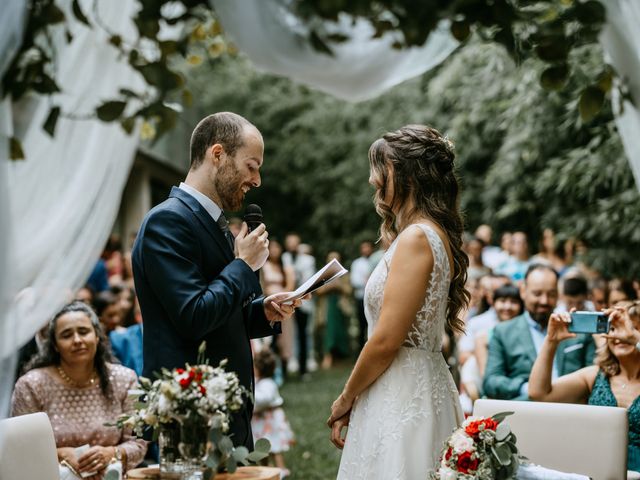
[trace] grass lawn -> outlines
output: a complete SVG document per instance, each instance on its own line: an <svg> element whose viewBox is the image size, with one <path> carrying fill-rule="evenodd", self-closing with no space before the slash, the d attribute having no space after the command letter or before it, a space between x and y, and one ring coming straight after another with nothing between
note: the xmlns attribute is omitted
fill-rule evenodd
<svg viewBox="0 0 640 480"><path fill-rule="evenodd" d="M337 398L352 367L351 363L346 365L336 365L332 370L313 372L311 380L303 382L295 378L290 379L281 389L281 393L285 401L284 409L296 437L296 443L285 456L286 466L292 471L291 480L335 480L337 473L341 452L333 446L329 439L329 430L325 423L329 415L332 402Z"/></svg>

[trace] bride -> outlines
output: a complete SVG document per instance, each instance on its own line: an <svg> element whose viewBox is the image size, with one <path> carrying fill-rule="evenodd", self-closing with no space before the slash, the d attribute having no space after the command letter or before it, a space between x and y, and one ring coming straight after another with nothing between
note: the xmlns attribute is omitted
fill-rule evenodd
<svg viewBox="0 0 640 480"><path fill-rule="evenodd" d="M462 249L463 224L458 208L458 183L454 171L454 155L451 143L433 128L419 125L408 125L377 140L369 150L371 175L369 181L376 189L375 202L377 212L382 217L381 238L389 248L371 275L365 289L365 306L369 337L343 390L332 406L329 421L332 442L343 450L338 476L339 480L373 479L388 480L407 480L426 479L430 471L435 469L444 442L463 419L456 387L441 351L441 342L447 325L454 332L462 331L463 321L458 317L468 302L469 293L464 289L468 260ZM348 426L346 437L342 438L342 430Z"/></svg>

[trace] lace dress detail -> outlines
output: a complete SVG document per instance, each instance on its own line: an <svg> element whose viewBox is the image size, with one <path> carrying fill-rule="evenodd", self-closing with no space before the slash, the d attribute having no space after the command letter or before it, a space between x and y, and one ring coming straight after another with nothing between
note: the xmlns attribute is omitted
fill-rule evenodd
<svg viewBox="0 0 640 480"><path fill-rule="evenodd" d="M441 344L444 332L451 270L445 247L437 233L428 225L416 224L407 228L418 228L424 232L432 249L434 264L424 303L418 312L404 343L388 369L365 391L360 395L354 404L337 480L419 480L426 479L430 471L435 469L444 442L463 419L457 389L441 351ZM371 275L365 289L365 309L370 337L379 318L389 267L398 240L392 244Z"/></svg>

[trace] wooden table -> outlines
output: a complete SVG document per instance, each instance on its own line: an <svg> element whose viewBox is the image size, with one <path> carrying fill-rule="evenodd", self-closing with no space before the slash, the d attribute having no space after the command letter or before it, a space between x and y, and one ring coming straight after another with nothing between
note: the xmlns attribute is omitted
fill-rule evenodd
<svg viewBox="0 0 640 480"><path fill-rule="evenodd" d="M239 467L235 473L231 474L227 473L218 474L213 478L216 480L280 480L280 469L269 467L251 467ZM160 480L159 467L149 467L145 468L134 469L127 472L126 478L133 480Z"/></svg>

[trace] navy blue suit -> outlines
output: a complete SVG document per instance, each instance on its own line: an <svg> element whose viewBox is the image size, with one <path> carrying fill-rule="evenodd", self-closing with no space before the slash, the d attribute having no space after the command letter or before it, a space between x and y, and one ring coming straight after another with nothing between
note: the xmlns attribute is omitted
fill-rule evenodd
<svg viewBox="0 0 640 480"><path fill-rule="evenodd" d="M214 367L223 359L228 359L227 370L236 372L242 385L252 392L254 384L250 339L272 335L280 332L280 324L271 327L264 313L261 288L256 275L244 261L236 259L221 229L195 198L175 186L168 199L151 210L144 219L133 248L132 257L134 279L144 324L143 340L144 376L150 378L163 367L170 369L196 363L198 347L204 339L207 343L206 356ZM243 409L232 417L231 434L235 445L253 446L250 422L254 405L248 399Z"/></svg>

